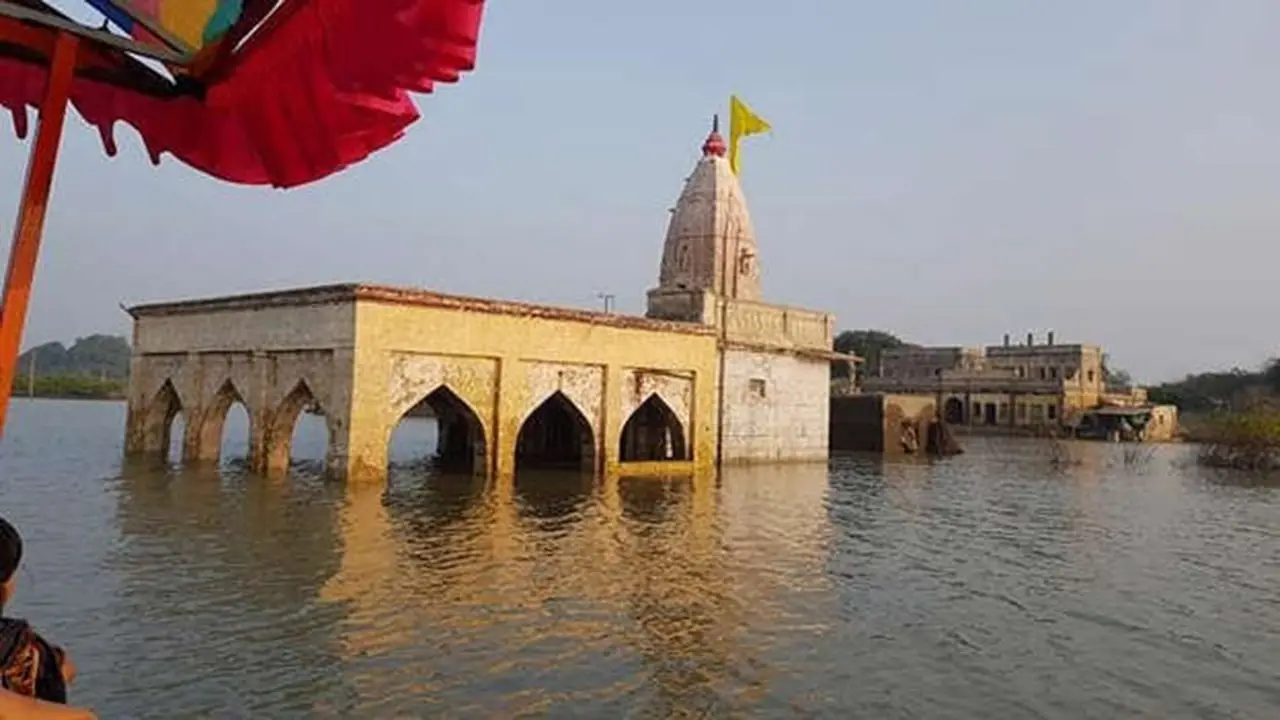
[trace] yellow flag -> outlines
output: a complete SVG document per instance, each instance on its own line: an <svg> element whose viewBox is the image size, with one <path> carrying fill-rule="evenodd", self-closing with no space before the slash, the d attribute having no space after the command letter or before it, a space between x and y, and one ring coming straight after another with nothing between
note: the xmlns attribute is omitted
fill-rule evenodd
<svg viewBox="0 0 1280 720"><path fill-rule="evenodd" d="M739 147L741 138L770 131L772 126L765 120L757 115L735 95L732 95L730 113L730 137L729 158L731 169L735 174L739 174Z"/></svg>

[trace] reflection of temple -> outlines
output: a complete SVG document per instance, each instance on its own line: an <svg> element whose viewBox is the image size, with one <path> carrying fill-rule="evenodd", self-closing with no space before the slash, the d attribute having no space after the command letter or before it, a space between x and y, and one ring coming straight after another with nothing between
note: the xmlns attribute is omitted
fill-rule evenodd
<svg viewBox="0 0 1280 720"><path fill-rule="evenodd" d="M170 472L129 465L117 489L119 540L110 541L108 560L120 587L103 599L100 612L82 621L110 627L111 643L78 650L100 668L129 668L127 673L113 673L120 697L155 697L159 677L170 687L182 687L184 715L200 717L254 716L255 697L282 698L280 709L302 712L343 689L309 675L340 660L331 643L339 615L317 603L318 590L340 562L331 489L317 484L246 482L243 475L221 475L215 470ZM169 650L155 654L156 643Z"/></svg>
<svg viewBox="0 0 1280 720"><path fill-rule="evenodd" d="M571 475L488 485L475 492L460 487L447 493L448 510L439 507L439 495L393 488L385 506L379 493L352 488L339 520L345 548L340 567L324 588L321 598L347 610L342 629L343 664L364 702L392 714L433 706L483 716L554 712L570 706L614 717L641 708L661 718L725 705L727 686L760 685L784 676L785 654L803 650L766 637L774 627L791 625L829 595L822 579L827 545L824 468L797 466L766 473L737 468L719 491L710 477L673 481L622 478L584 485ZM814 623L787 633L804 642Z"/></svg>

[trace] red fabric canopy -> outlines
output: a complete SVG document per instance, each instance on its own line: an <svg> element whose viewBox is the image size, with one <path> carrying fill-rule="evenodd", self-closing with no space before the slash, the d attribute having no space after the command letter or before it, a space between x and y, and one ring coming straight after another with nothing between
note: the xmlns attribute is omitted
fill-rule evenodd
<svg viewBox="0 0 1280 720"><path fill-rule="evenodd" d="M290 0L259 28L217 73L202 100L192 96L160 98L79 77L72 91L72 104L86 121L98 128L108 155L117 153L112 130L117 120L130 124L139 132L154 163L167 152L203 172L230 182L292 187L328 177L397 140L419 116L408 93L431 91L435 83L456 81L462 72L473 69L484 0ZM0 59L0 104L13 112L19 136L26 135L26 106L37 107L44 91L46 68L10 59Z"/></svg>

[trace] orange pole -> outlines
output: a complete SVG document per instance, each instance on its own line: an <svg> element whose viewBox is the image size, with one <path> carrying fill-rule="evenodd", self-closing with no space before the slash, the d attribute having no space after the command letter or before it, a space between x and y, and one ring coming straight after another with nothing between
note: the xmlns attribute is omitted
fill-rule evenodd
<svg viewBox="0 0 1280 720"><path fill-rule="evenodd" d="M3 433L34 276L54 171L77 61L78 37L65 32L58 34L48 72L48 84L39 112L38 128L31 150L8 263L0 309L0 434Z"/></svg>

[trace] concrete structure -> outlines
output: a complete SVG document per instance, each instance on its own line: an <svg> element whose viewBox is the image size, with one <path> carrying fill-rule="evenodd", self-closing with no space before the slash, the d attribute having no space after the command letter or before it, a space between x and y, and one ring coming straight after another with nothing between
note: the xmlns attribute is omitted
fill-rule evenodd
<svg viewBox="0 0 1280 720"><path fill-rule="evenodd" d="M244 404L250 419L250 460L260 471L277 472L287 468L293 427L301 410L314 402L325 415L330 435L327 463L332 473L356 479L383 477L390 433L407 412L424 403L440 421L440 461L478 473L512 474L518 458L532 465L575 465L591 471L626 469L633 474L661 471L672 472L712 466L715 460L716 350L714 330L694 325L362 285L345 285L132 308L135 321L126 449L133 454L167 451L173 416L185 413L184 459L216 462L223 421L232 402Z"/></svg>
<svg viewBox="0 0 1280 720"><path fill-rule="evenodd" d="M1084 411L1076 428L1076 436L1085 439L1101 439L1111 441L1140 442L1171 442L1180 436L1177 407L1172 405L1105 405L1100 407Z"/></svg>
<svg viewBox="0 0 1280 720"><path fill-rule="evenodd" d="M1140 405L1146 402L1145 391L1112 392L1105 385L1102 348L1094 345L1056 343L1052 331L1043 343L1036 343L1034 336L1028 333L1025 344L1013 344L1007 334L1001 345L978 348L948 347L900 348L882 351L880 367L862 382L864 391L932 396L941 403L944 419L952 425L1027 428L1073 426L1083 411L1103 405Z"/></svg>
<svg viewBox="0 0 1280 720"><path fill-rule="evenodd" d="M930 447L930 437L935 437L939 430L933 427L937 422L935 399L929 396L862 394L860 395L832 396L830 400L830 441L832 451L874 452L891 455L938 454L938 447Z"/></svg>
<svg viewBox="0 0 1280 720"><path fill-rule="evenodd" d="M217 461L224 420L233 402L244 405L250 419L249 463L265 473L287 469L294 424L305 407L322 411L330 434L326 463L331 474L355 480L384 478L389 437L401 418L425 407L439 420L438 462L475 473L509 476L520 466L572 466L586 471L638 475L706 471L721 461L823 460L827 457L829 364L834 357L830 314L760 303L755 239L740 188L724 156L724 142L713 132L672 216L661 264L659 287L649 293L648 317L643 318L366 285L342 285L135 307L126 450L131 454L165 454L175 415L185 414L184 460Z"/></svg>

